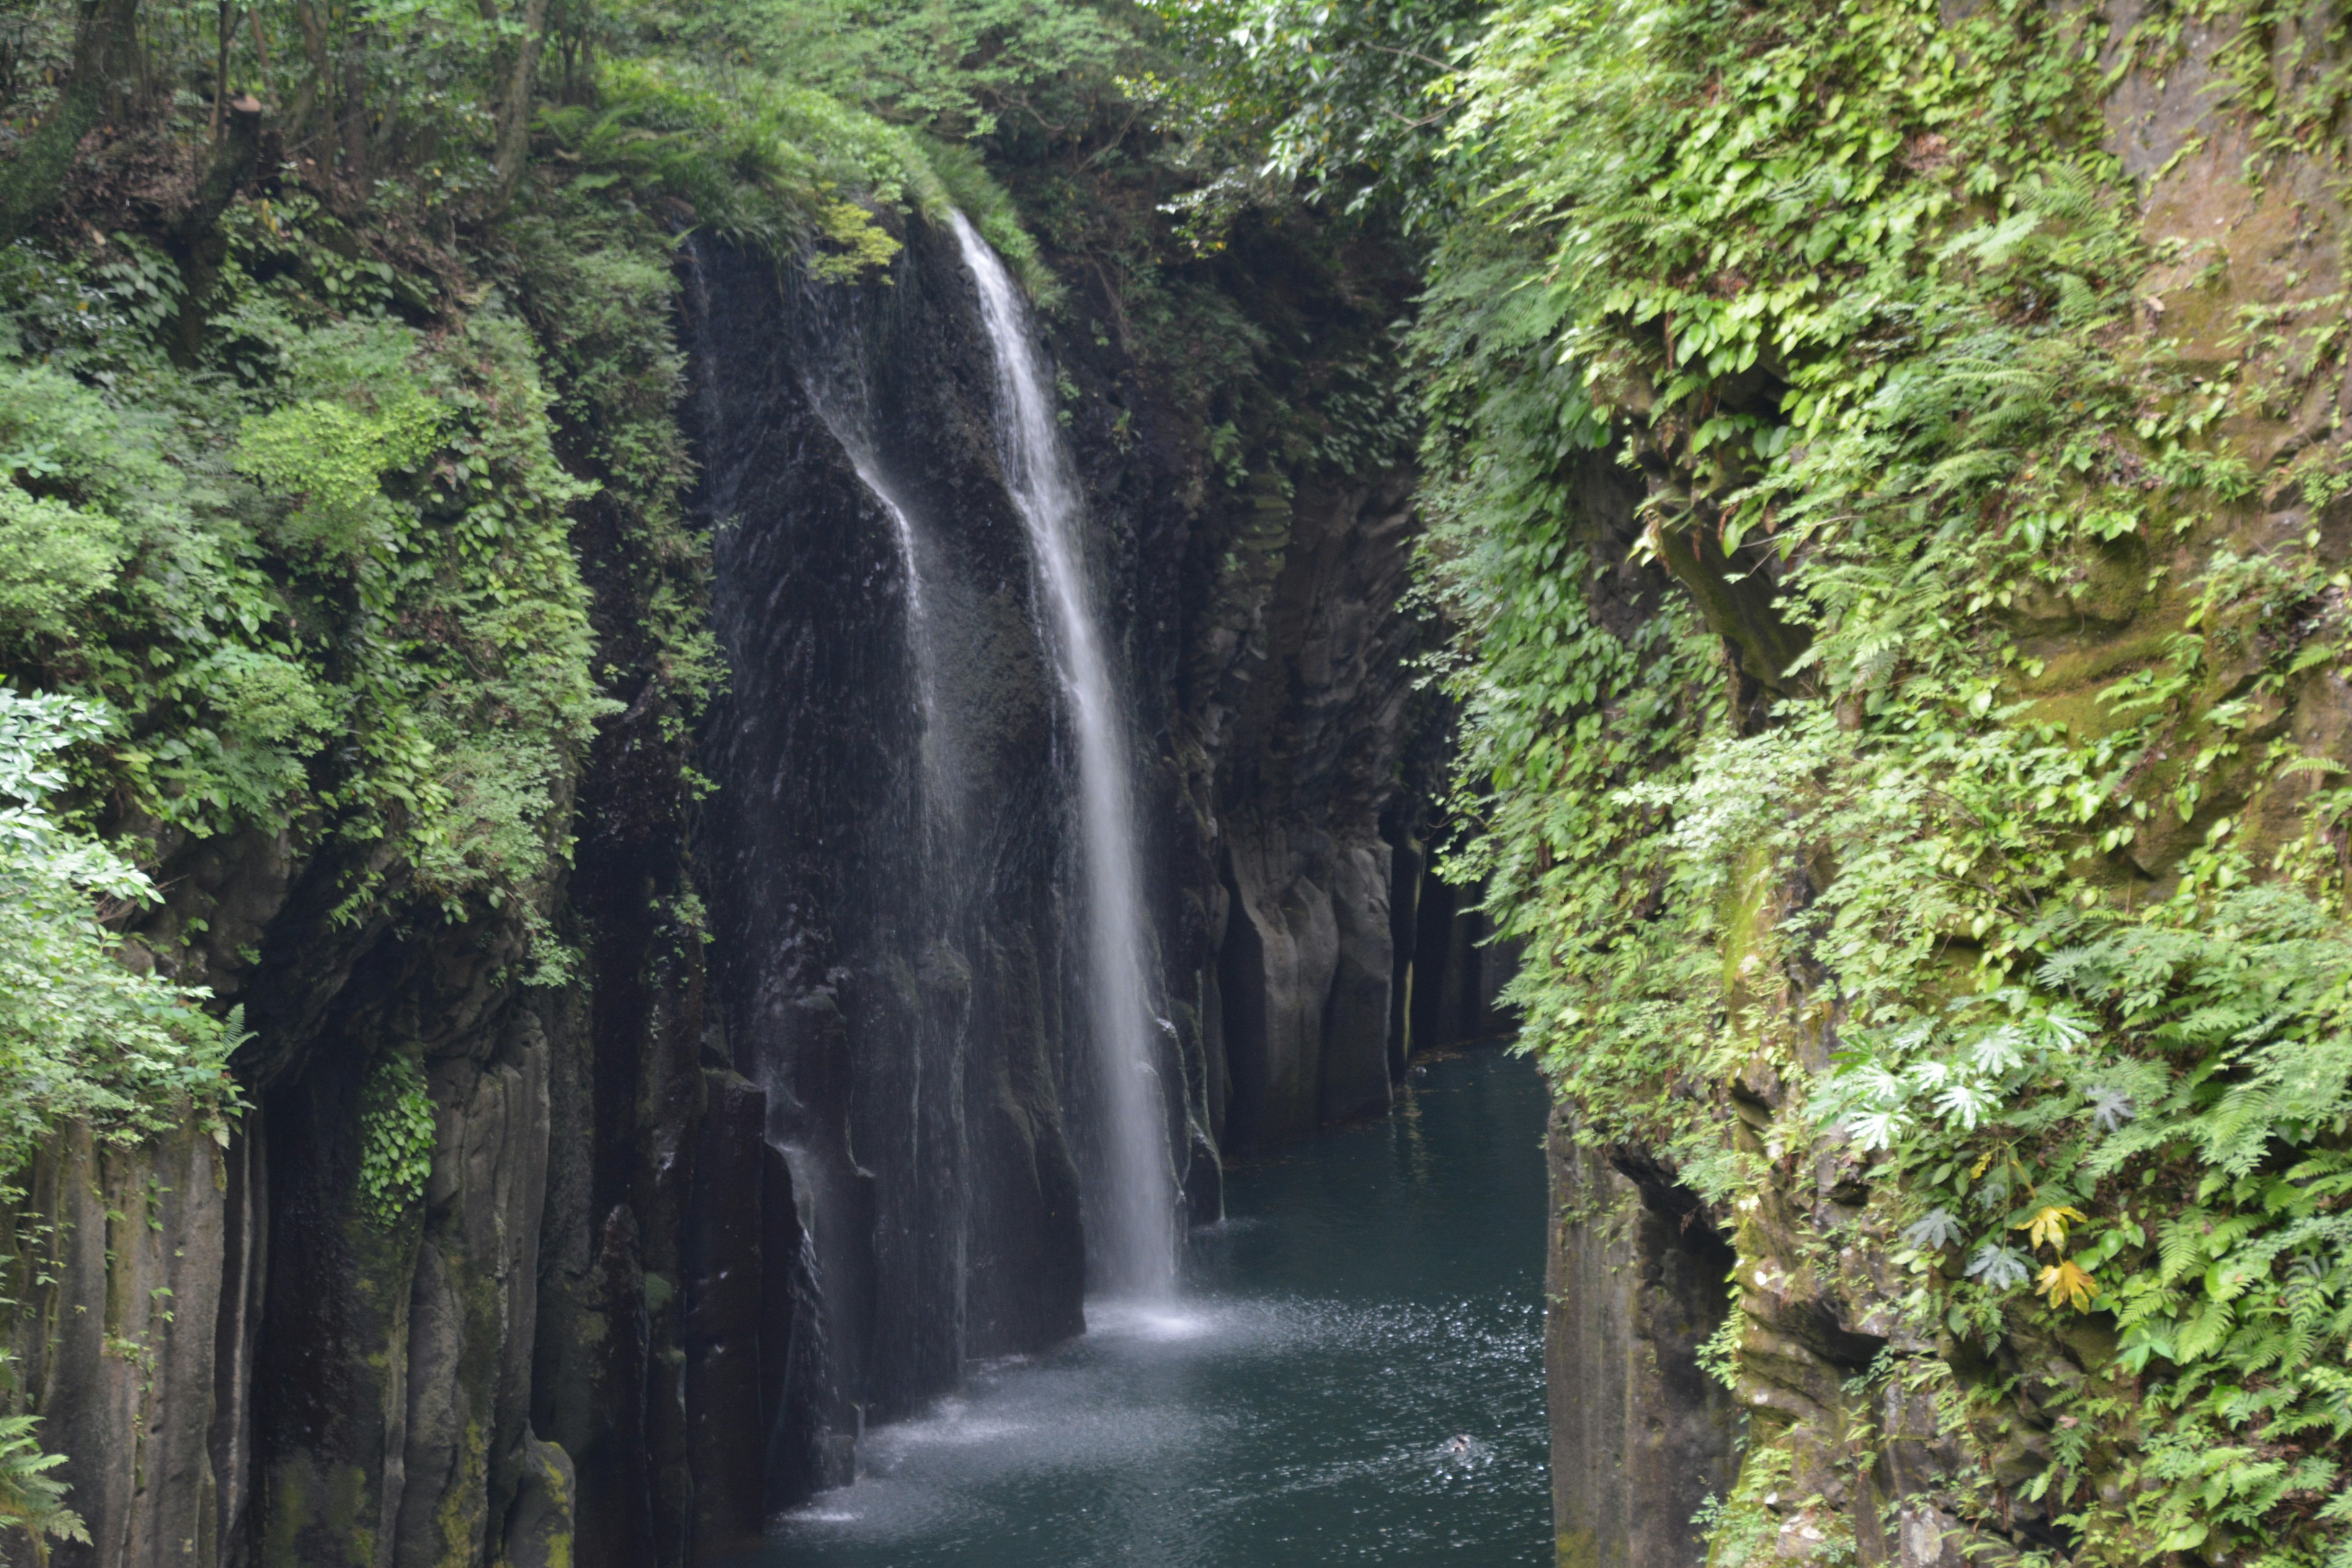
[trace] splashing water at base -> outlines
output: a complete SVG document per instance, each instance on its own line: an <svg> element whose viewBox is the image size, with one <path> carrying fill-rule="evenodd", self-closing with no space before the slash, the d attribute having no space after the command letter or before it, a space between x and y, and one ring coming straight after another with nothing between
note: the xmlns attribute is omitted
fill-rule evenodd
<svg viewBox="0 0 2352 1568"><path fill-rule="evenodd" d="M1182 1301L1095 1301L1087 1337L1049 1354L979 1369L964 1392L915 1420L868 1433L863 1479L779 1521L768 1568L1332 1568L1358 1564L1516 1568L1550 1561L1541 1341L1545 1089L1526 1061L1487 1053L1432 1063L1427 1079L1405 1088L1391 1121L1338 1131L1232 1173L1228 1222L1198 1234Z"/></svg>
<svg viewBox="0 0 2352 1568"><path fill-rule="evenodd" d="M1048 642L1054 649L1076 734L1088 938L1087 979L1103 1105L1101 1190L1088 1214L1090 1263L1097 1281L1117 1291L1149 1297L1165 1294L1172 1284L1175 1257L1174 1186L1160 1091L1152 1072L1152 1019L1146 985L1144 928L1126 723L1085 548L1085 509L1055 420L1050 377L1020 292L997 255L960 213L952 220L961 252L976 286L995 362L1000 454L1009 489L1027 531Z"/></svg>

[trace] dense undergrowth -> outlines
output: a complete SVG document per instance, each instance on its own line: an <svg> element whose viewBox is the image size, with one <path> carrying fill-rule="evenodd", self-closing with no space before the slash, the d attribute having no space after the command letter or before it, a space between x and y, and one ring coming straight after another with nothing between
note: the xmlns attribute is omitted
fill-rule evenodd
<svg viewBox="0 0 2352 1568"><path fill-rule="evenodd" d="M1827 1277L1854 1243L1893 1253L1902 1309L1936 1357L1884 1356L1868 1378L1931 1385L1970 1456L1933 1500L1987 1541L2105 1563L2176 1552L2280 1563L2352 1561L2352 1015L2336 709L2348 662L2337 416L2341 279L2230 277L2222 246L2144 223L2143 190L2108 150L2104 102L2125 77L2176 68L2184 20L2221 32L2212 133L2250 147L2249 182L2287 184L2320 269L2338 265L2345 38L2288 13L2156 14L2120 41L2092 13L1850 0L1836 6L1504 5L1461 63L1456 151L1471 169L1469 214L1439 245L1421 340L1429 376L1433 592L1462 623L1468 873L1488 878L1489 910L1524 952L1525 1034L1593 1139L1663 1149L1736 1226L1747 1258L1802 1256ZM1637 554L1680 582L1633 616L1576 493L1590 452L1612 454L1647 478ZM1877 1195L1802 1237L1774 1232L1759 1196L1826 1148ZM1726 1562L1764 1543L1761 1460L1717 1524ZM1754 1133L1732 1112L1769 1084L1778 1114ZM2021 1409L2045 1437L2015 1465Z"/></svg>

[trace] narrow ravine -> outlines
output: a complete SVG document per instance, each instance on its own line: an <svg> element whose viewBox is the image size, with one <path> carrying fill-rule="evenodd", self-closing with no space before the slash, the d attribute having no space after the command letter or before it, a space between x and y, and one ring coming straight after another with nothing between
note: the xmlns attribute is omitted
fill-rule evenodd
<svg viewBox="0 0 2352 1568"><path fill-rule="evenodd" d="M1549 1552L1541 1366L1544 1090L1532 1066L1496 1051L1435 1060L1402 1088L1391 1119L1342 1129L1234 1168L1226 1221L1193 1233L1179 1306L1090 1305L1088 1334L1060 1350L977 1367L964 1390L916 1419L868 1433L860 1478L781 1520L764 1563L789 1568L1215 1568L1438 1563L1469 1568L1541 1563Z"/></svg>

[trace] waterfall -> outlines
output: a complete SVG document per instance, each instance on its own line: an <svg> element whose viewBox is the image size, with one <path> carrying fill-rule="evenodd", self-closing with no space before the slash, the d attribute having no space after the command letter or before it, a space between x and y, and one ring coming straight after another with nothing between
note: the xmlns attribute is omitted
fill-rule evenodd
<svg viewBox="0 0 2352 1568"><path fill-rule="evenodd" d="M1001 259L961 214L954 214L953 230L977 290L995 360L997 441L1007 484L1029 538L1037 594L1076 740L1090 1022L1104 1115L1098 1186L1089 1220L1101 1283L1118 1290L1154 1295L1171 1288L1175 1258L1174 1198L1163 1101L1152 1068L1155 1024L1146 984L1144 927L1127 726L1085 548L1085 510L1055 415L1050 378L1023 299Z"/></svg>

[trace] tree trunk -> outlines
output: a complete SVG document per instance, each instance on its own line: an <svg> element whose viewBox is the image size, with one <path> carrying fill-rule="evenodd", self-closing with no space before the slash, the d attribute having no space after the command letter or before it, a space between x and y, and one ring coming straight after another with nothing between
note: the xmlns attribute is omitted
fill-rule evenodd
<svg viewBox="0 0 2352 1568"><path fill-rule="evenodd" d="M347 36L343 55L342 155L348 174L358 186L364 188L370 174L366 89L366 49L369 39L365 30L357 30Z"/></svg>
<svg viewBox="0 0 2352 1568"><path fill-rule="evenodd" d="M491 215L503 210L515 195L527 157L536 67L544 46L547 0L525 0L522 36L516 46L507 84L498 109L495 163L499 182Z"/></svg>
<svg viewBox="0 0 2352 1568"><path fill-rule="evenodd" d="M260 164L262 105L249 95L224 107L222 132L190 206L173 222L171 235L181 267L184 289L169 349L175 362L187 368L195 365L209 307L226 253L226 242L219 228L219 217L232 200L251 182Z"/></svg>
<svg viewBox="0 0 2352 1568"><path fill-rule="evenodd" d="M295 0L295 15L301 32L309 69L290 117L298 148L310 148L310 158L319 167L331 174L337 156L336 120L330 104L334 89L324 24L312 0Z"/></svg>
<svg viewBox="0 0 2352 1568"><path fill-rule="evenodd" d="M217 149L223 132L227 94L228 65L234 34L239 18L229 0L220 0L217 7L215 78L208 135L209 142Z"/></svg>
<svg viewBox="0 0 2352 1568"><path fill-rule="evenodd" d="M126 117L139 107L141 73L138 43L139 0L81 0L75 45L65 88L49 119L32 135L0 183L0 244L16 238L59 200L75 150L87 133L109 114Z"/></svg>

